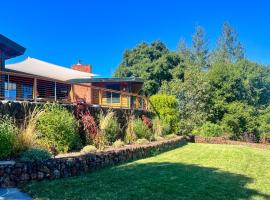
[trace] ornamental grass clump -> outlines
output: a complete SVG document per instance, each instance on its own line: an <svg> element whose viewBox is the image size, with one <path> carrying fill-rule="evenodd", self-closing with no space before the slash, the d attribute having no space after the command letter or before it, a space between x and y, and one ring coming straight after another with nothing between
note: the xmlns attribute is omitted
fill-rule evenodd
<svg viewBox="0 0 270 200"><path fill-rule="evenodd" d="M27 149L38 146L37 145L37 132L36 128L37 126L37 122L40 116L42 115L43 111L42 109L35 107L33 111L29 112L30 113L26 116L22 126L21 126L16 137L16 146L15 148L17 152L25 151Z"/></svg>
<svg viewBox="0 0 270 200"><path fill-rule="evenodd" d="M101 132L105 137L107 141L111 144L119 137L120 129L119 122L118 124L117 119L114 112L110 111L108 111L107 114L101 113L100 112L99 121L99 127Z"/></svg>
<svg viewBox="0 0 270 200"><path fill-rule="evenodd" d="M76 120L72 114L68 110L62 106L57 104L46 104L44 107L44 111L39 117L37 123L38 136L39 144L46 147L50 150L55 153L66 153L67 151L79 148L81 143L78 131L78 124Z"/></svg>
<svg viewBox="0 0 270 200"><path fill-rule="evenodd" d="M153 122L153 126L152 130L153 128L154 137L159 137L164 136L170 133L171 129L170 125L164 121L160 119L157 117L155 118L154 118L152 122Z"/></svg>
<svg viewBox="0 0 270 200"><path fill-rule="evenodd" d="M0 116L0 159L6 158L12 154L14 147L16 139L17 128L16 127L12 119L8 116Z"/></svg>
<svg viewBox="0 0 270 200"><path fill-rule="evenodd" d="M127 126L124 140L127 144L131 144L135 142L137 138L134 126L134 122L135 118L136 117L132 116L128 119L128 123Z"/></svg>

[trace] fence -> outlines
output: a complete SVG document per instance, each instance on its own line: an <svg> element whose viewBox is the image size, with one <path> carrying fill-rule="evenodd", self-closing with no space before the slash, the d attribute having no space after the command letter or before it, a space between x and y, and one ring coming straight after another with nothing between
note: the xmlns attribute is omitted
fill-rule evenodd
<svg viewBox="0 0 270 200"><path fill-rule="evenodd" d="M86 103L96 106L117 108L130 109L137 109L148 110L149 108L148 99L144 96L136 94L123 91L120 91L94 86L88 83L84 84L70 84L69 82L65 82L27 74L3 71L0 71L0 100L19 101L44 102L56 102L69 104L78 101L86 101Z"/></svg>

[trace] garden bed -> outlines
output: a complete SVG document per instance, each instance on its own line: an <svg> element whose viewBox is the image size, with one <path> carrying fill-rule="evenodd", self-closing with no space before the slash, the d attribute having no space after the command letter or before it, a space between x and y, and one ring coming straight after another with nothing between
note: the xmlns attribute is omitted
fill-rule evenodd
<svg viewBox="0 0 270 200"><path fill-rule="evenodd" d="M182 145L186 143L186 138L178 136L178 137L168 140L152 142L148 144L140 145L128 145L122 148L116 149L110 149L94 153L80 154L71 154L61 155L57 158L42 161L24 162L4 162L0 163L0 187L9 187L18 185L20 183L27 182L33 180L56 179L66 177L75 176L86 172L90 172L96 170L106 167L146 157L168 150L173 149Z"/></svg>
<svg viewBox="0 0 270 200"><path fill-rule="evenodd" d="M266 149L270 149L270 144L259 143L255 143L240 141L231 140L226 137L207 137L195 136L194 138L194 142L196 143L200 143L217 144L222 144L239 145L244 145L253 147Z"/></svg>

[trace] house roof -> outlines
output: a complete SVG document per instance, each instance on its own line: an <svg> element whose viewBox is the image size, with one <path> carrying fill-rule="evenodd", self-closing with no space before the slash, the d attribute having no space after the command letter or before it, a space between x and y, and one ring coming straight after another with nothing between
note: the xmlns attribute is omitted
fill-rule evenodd
<svg viewBox="0 0 270 200"><path fill-rule="evenodd" d="M55 80L64 81L65 81L72 79L89 79L93 76L97 76L94 74L90 73L82 72L68 68L61 66L42 61L37 59L28 57L28 58L21 62L13 64L6 65L6 69L18 72L34 75L43 77Z"/></svg>
<svg viewBox="0 0 270 200"><path fill-rule="evenodd" d="M4 52L5 54L5 59L9 59L24 54L24 53L26 49L20 45L11 40L0 34L0 50Z"/></svg>
<svg viewBox="0 0 270 200"><path fill-rule="evenodd" d="M141 83L142 85L143 81L143 80L139 78L133 77L125 77L123 78L100 78L84 79L72 79L68 81L71 83L98 83L102 82L107 83L113 83L126 82Z"/></svg>

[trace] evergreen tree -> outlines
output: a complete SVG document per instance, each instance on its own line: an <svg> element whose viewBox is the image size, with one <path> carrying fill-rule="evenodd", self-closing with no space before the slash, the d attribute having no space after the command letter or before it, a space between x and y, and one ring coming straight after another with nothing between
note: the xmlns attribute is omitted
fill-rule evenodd
<svg viewBox="0 0 270 200"><path fill-rule="evenodd" d="M205 33L204 29L200 26L197 26L194 34L192 37L192 56L194 60L196 66L202 69L207 69L208 63L208 45L207 41L205 37Z"/></svg>

